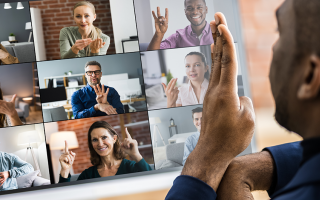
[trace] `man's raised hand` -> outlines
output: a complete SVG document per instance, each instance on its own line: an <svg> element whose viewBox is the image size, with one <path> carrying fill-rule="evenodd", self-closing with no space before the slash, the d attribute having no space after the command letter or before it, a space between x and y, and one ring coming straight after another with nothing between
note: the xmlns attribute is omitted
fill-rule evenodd
<svg viewBox="0 0 320 200"><path fill-rule="evenodd" d="M94 85L94 90L96 94L97 95L96 100L99 104L109 104L107 100L107 97L109 92L109 88L108 87L106 93L104 87L103 83L102 86L102 87L101 89L98 83L95 87Z"/></svg>
<svg viewBox="0 0 320 200"><path fill-rule="evenodd" d="M254 119L255 117L252 103L250 99L246 97L238 97L237 90L237 74L238 68L236 57L235 48L232 36L227 26L226 20L222 13L215 14L215 20L210 23L211 28L214 41L212 45L212 67L210 81L203 105L203 118L201 131L199 140L197 145L188 158L182 171L182 175L188 175L193 176L207 183L216 191L225 172L232 159L245 150L250 143L254 130Z"/></svg>
<svg viewBox="0 0 320 200"><path fill-rule="evenodd" d="M152 14L154 18L155 22L156 33L160 33L164 35L166 32L168 28L168 21L169 15L168 8L165 9L165 17L161 16L160 9L160 7L157 7L157 16L153 10L152 13Z"/></svg>

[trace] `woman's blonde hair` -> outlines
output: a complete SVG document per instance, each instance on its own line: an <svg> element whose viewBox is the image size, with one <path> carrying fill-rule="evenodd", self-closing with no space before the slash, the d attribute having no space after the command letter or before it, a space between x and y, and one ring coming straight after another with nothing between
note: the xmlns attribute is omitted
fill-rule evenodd
<svg viewBox="0 0 320 200"><path fill-rule="evenodd" d="M90 7L94 15L96 14L94 5L90 2L86 1L83 1L79 2L74 6L72 14L73 14L73 18L74 16L74 11L77 7L84 6ZM92 29L90 35L89 33L89 38L92 38L90 39L95 40L101 37L101 35L102 31L98 28L92 25ZM86 54L86 56L89 56L91 49L90 50L90 45L89 45L85 48Z"/></svg>

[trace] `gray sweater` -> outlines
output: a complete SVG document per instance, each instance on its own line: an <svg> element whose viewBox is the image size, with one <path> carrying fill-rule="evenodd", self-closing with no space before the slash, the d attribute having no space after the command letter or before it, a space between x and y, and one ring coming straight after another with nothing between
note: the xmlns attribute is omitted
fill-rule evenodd
<svg viewBox="0 0 320 200"><path fill-rule="evenodd" d="M71 58L82 57L86 57L85 49L81 50L80 50L78 54L75 54L71 49L71 47L75 44L76 40L78 40L82 39L82 37L78 30L78 27L66 27L62 29L61 28L59 40L60 42L60 53L61 59ZM103 55L106 55L108 48L110 44L110 37L102 33L101 34L101 38L106 43L103 48L101 48L99 53L91 53L91 51L89 56Z"/></svg>

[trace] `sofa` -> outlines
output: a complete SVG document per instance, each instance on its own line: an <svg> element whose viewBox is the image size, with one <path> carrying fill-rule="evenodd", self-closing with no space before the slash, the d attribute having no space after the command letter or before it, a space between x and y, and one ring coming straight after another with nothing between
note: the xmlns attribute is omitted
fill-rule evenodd
<svg viewBox="0 0 320 200"><path fill-rule="evenodd" d="M22 188L37 187L35 186L49 185L51 184L50 180L37 176L39 173L39 171L37 170L23 176L18 177L16 178L17 184L19 189Z"/></svg>
<svg viewBox="0 0 320 200"><path fill-rule="evenodd" d="M36 60L34 44L32 43L26 43L24 44L12 46L11 45L5 46L4 46L8 52L10 54L15 57L17 57L20 63L33 62L37 61Z"/></svg>
<svg viewBox="0 0 320 200"><path fill-rule="evenodd" d="M186 143L182 142L184 143L179 143L169 144L165 146L166 155L166 159L165 160L161 160L155 163L156 170L157 169L161 169L168 168L184 166L182 164L184 152L184 144Z"/></svg>

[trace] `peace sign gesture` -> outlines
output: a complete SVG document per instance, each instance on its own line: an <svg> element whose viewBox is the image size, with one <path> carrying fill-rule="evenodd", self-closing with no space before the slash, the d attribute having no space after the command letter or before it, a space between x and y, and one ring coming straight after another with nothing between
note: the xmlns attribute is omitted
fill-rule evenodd
<svg viewBox="0 0 320 200"><path fill-rule="evenodd" d="M165 34L168 28L168 21L169 15L168 8L165 9L165 17L161 16L160 9L160 7L157 7L157 17L154 11L152 11L152 15L153 15L155 22L155 26L157 34L158 33Z"/></svg>
<svg viewBox="0 0 320 200"><path fill-rule="evenodd" d="M127 128L126 127L126 137L121 144L121 149L131 157L135 162L139 162L142 158L142 157L138 149L138 143L134 138L133 140Z"/></svg>
<svg viewBox="0 0 320 200"><path fill-rule="evenodd" d="M103 83L102 85L102 90L98 84L95 87L94 85L94 89L97 96L96 99L97 103L102 104L109 104L107 100L107 97L109 92L109 88L108 87L106 92L105 92Z"/></svg>
<svg viewBox="0 0 320 200"><path fill-rule="evenodd" d="M62 177L67 178L68 178L69 173L75 159L76 154L73 152L68 150L68 144L66 140L65 143L65 153L60 156L59 160L61 167L61 171L60 173Z"/></svg>

